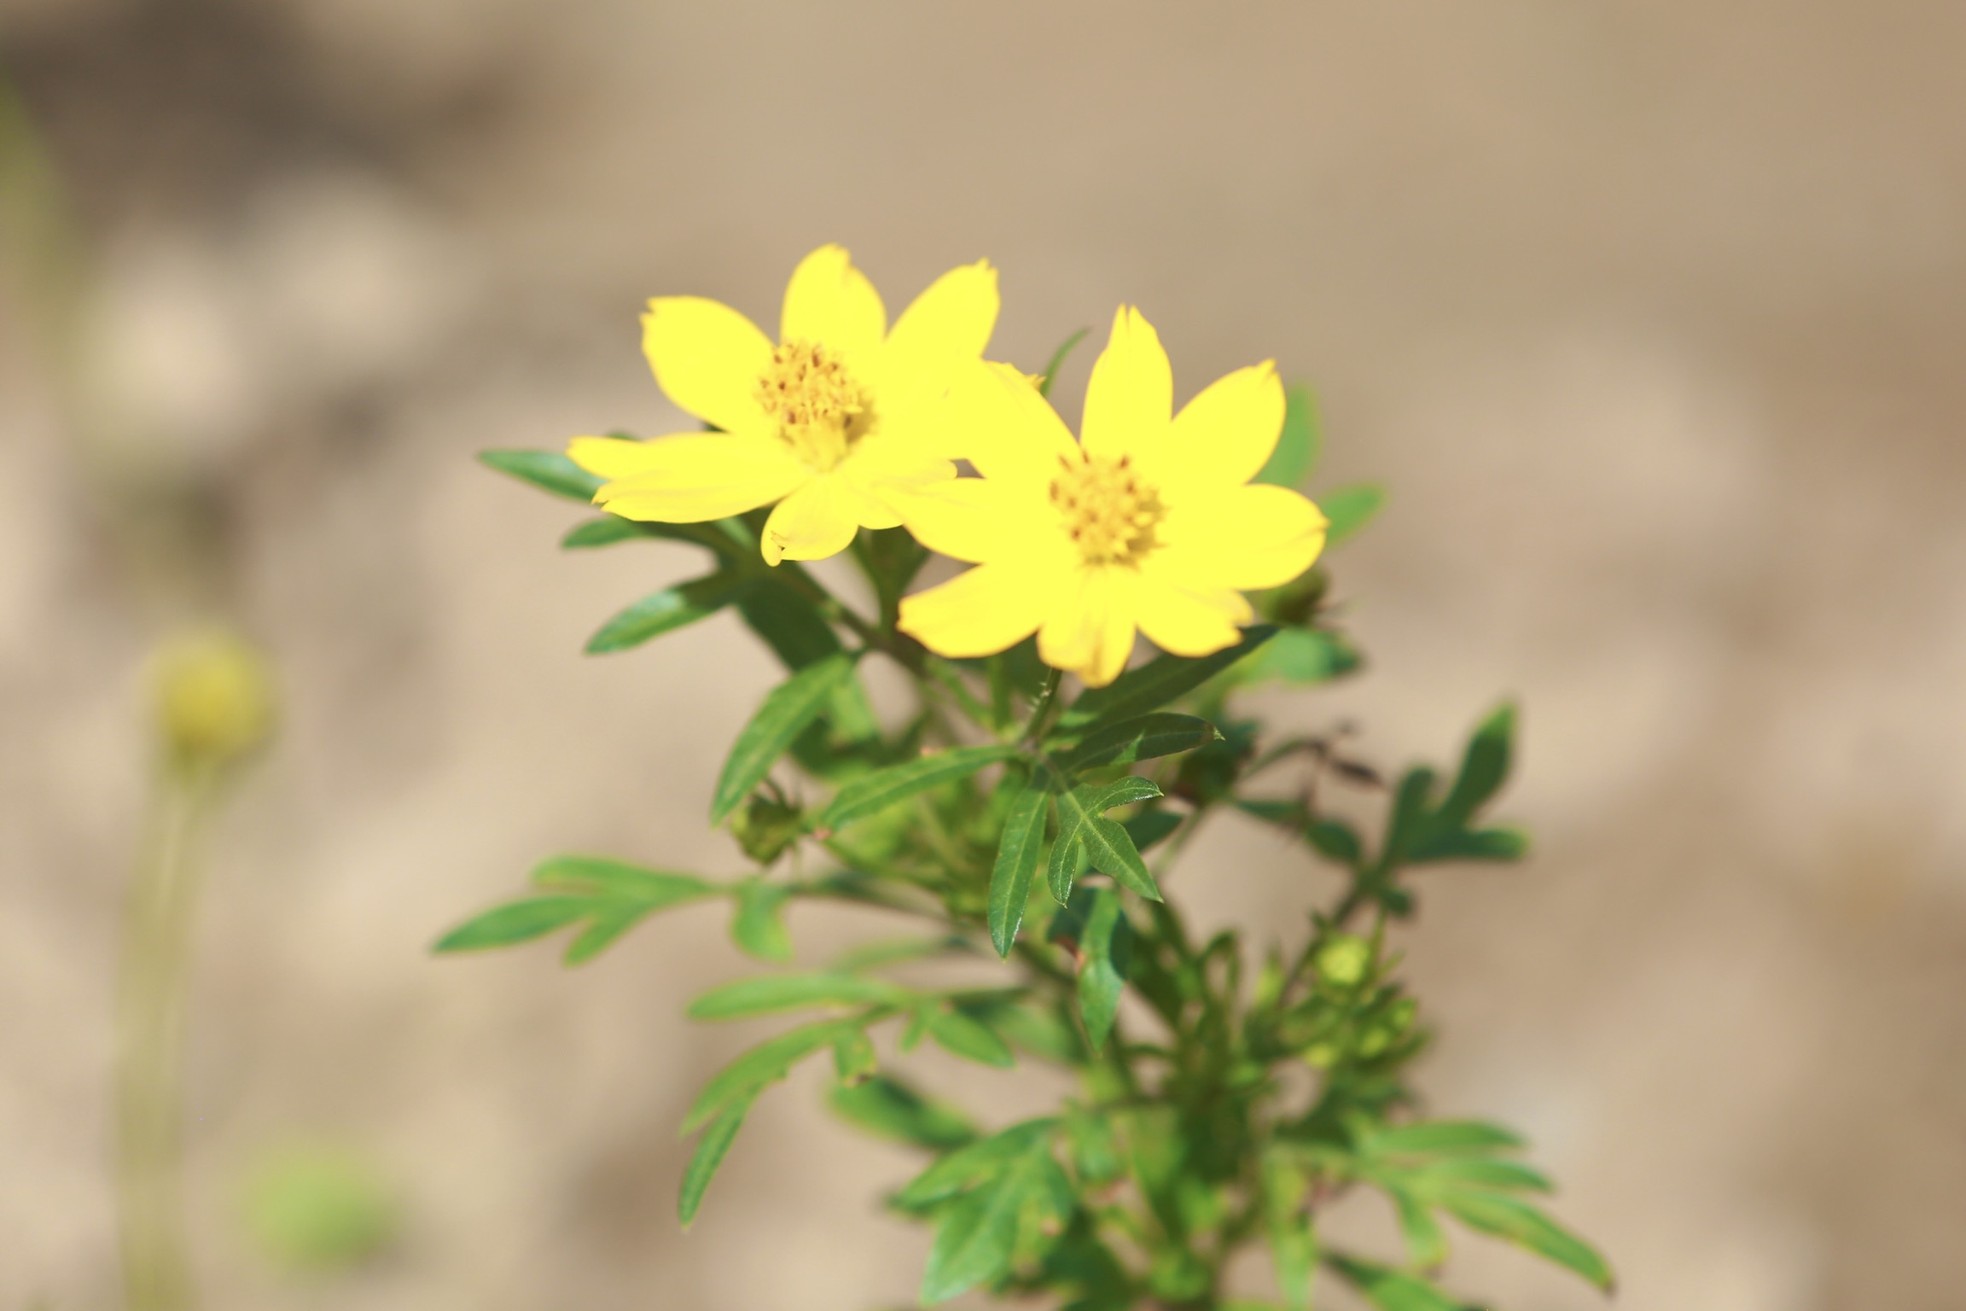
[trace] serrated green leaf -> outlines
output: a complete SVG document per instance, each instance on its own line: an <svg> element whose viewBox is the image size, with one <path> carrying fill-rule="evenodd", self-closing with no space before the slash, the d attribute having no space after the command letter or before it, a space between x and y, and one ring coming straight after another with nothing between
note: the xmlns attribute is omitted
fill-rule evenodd
<svg viewBox="0 0 1966 1311"><path fill-rule="evenodd" d="M441 938L432 949L438 952L476 950L507 946L536 939L586 916L592 908L590 901L579 897L553 896L529 898L496 907L470 919Z"/></svg>
<svg viewBox="0 0 1966 1311"><path fill-rule="evenodd" d="M867 1132L904 1144L940 1151L955 1149L976 1138L975 1126L960 1110L945 1102L928 1098L900 1081L877 1073L858 1085L837 1085L829 1092L828 1099L833 1111Z"/></svg>
<svg viewBox="0 0 1966 1311"><path fill-rule="evenodd" d="M1008 1068L1015 1065L1015 1057L1007 1043L990 1027L966 1012L955 1008L943 1009L937 1008L926 1013L927 1035L939 1046L954 1055L995 1068Z"/></svg>
<svg viewBox="0 0 1966 1311"><path fill-rule="evenodd" d="M918 1209L942 1200L1006 1169L1012 1162L1030 1152L1060 1126L1056 1117L1044 1117L1023 1121L961 1147L939 1158L900 1190L893 1201L907 1209Z"/></svg>
<svg viewBox="0 0 1966 1311"><path fill-rule="evenodd" d="M1065 339L1054 352L1040 377L1037 388L1040 395L1048 397L1058 372L1075 347L1088 335L1089 328L1080 328Z"/></svg>
<svg viewBox="0 0 1966 1311"><path fill-rule="evenodd" d="M716 885L694 875L650 869L605 857L563 854L541 862L531 873L533 884L546 890L630 902L653 910L712 895L721 890Z"/></svg>
<svg viewBox="0 0 1966 1311"><path fill-rule="evenodd" d="M1361 1154L1373 1157L1413 1156L1420 1157L1507 1152L1521 1149L1525 1144L1518 1135L1500 1126L1485 1122L1466 1120L1422 1121L1383 1129L1371 1133L1360 1145Z"/></svg>
<svg viewBox="0 0 1966 1311"><path fill-rule="evenodd" d="M793 952L789 932L784 923L782 912L791 891L786 886L753 880L739 886L730 932L733 941L739 948L755 958L774 963L782 963L791 959Z"/></svg>
<svg viewBox="0 0 1966 1311"><path fill-rule="evenodd" d="M1616 1281L1609 1266L1594 1248L1538 1208L1518 1198L1490 1192L1459 1191L1440 1194L1439 1205L1468 1227L1507 1240L1570 1270L1608 1293Z"/></svg>
<svg viewBox="0 0 1966 1311"><path fill-rule="evenodd" d="M687 1014L692 1019L714 1021L748 1018L811 1006L857 1006L906 1003L913 995L908 989L876 979L850 974L809 973L760 976L737 980L701 993L688 1007Z"/></svg>
<svg viewBox="0 0 1966 1311"><path fill-rule="evenodd" d="M1077 746L1055 759L1061 769L1079 771L1099 766L1131 765L1139 761L1196 749L1222 738L1214 725L1198 717L1168 712L1157 712L1100 727L1088 733Z"/></svg>
<svg viewBox="0 0 1966 1311"><path fill-rule="evenodd" d="M1047 794L1039 782L1007 776L999 789L1016 789L1008 806L989 885L988 924L992 942L1000 957L1008 957L1029 901L1031 885L1043 851Z"/></svg>
<svg viewBox="0 0 1966 1311"><path fill-rule="evenodd" d="M485 465L559 496L589 504L605 480L582 469L562 453L536 450L502 449L480 452L479 459Z"/></svg>
<svg viewBox="0 0 1966 1311"><path fill-rule="evenodd" d="M685 1118L682 1129L685 1134L695 1131L738 1098L749 1096L773 1082L785 1077L798 1061L830 1045L841 1035L860 1026L853 1020L816 1021L788 1031L748 1049L722 1068L702 1089Z"/></svg>
<svg viewBox="0 0 1966 1311"><path fill-rule="evenodd" d="M1126 982L1132 947L1132 929L1117 895L1108 889L1094 891L1079 942L1079 965L1076 990L1082 1020L1093 1051L1100 1050L1112 1030Z"/></svg>
<svg viewBox="0 0 1966 1311"><path fill-rule="evenodd" d="M711 822L721 824L760 783L795 738L823 712L830 698L852 675L856 657L843 651L826 657L802 669L770 693L739 735L720 773L712 805Z"/></svg>
<svg viewBox="0 0 1966 1311"><path fill-rule="evenodd" d="M693 1223L708 1186L725 1157L755 1099L754 1091L729 1103L703 1131L683 1175L679 1195L678 1210L682 1226L686 1229Z"/></svg>
<svg viewBox="0 0 1966 1311"><path fill-rule="evenodd" d="M1314 1225L1304 1206L1309 1184L1300 1167L1280 1154L1272 1154L1264 1160L1262 1173L1263 1211L1279 1292L1288 1311L1310 1311L1313 1275L1318 1261Z"/></svg>
<svg viewBox="0 0 1966 1311"><path fill-rule="evenodd" d="M1103 785L1069 788L1056 794L1059 831L1054 844L1050 869L1053 895L1064 901L1080 859L1137 894L1157 902L1163 898L1126 830L1114 821L1102 817L1106 810L1159 797L1160 789L1149 780L1130 775Z"/></svg>
<svg viewBox="0 0 1966 1311"><path fill-rule="evenodd" d="M919 793L975 773L988 766L1016 757L1017 748L1003 744L954 748L877 770L845 784L813 824L818 829L837 829Z"/></svg>
<svg viewBox="0 0 1966 1311"><path fill-rule="evenodd" d="M604 654L630 649L661 635L695 623L723 609L752 585L751 580L728 572L719 572L647 595L611 617L586 643L586 654Z"/></svg>
<svg viewBox="0 0 1966 1311"><path fill-rule="evenodd" d="M1477 1311L1447 1294L1428 1281L1364 1261L1337 1255L1326 1255L1326 1262L1362 1293L1377 1311Z"/></svg>
<svg viewBox="0 0 1966 1311"><path fill-rule="evenodd" d="M1300 489L1316 464L1320 451L1320 435L1314 400L1308 388L1298 385L1286 389L1286 410L1277 445L1253 481Z"/></svg>
<svg viewBox="0 0 1966 1311"><path fill-rule="evenodd" d="M1083 732L1157 710L1197 687L1258 649L1277 632L1274 626L1258 625L1246 629L1239 644L1205 657L1189 658L1163 654L1146 664L1121 674L1110 686L1087 690L1060 716L1058 731Z"/></svg>
<svg viewBox="0 0 1966 1311"><path fill-rule="evenodd" d="M1358 484L1327 492L1317 498L1317 503L1329 522L1326 540L1327 549L1341 543L1357 533L1375 516L1382 506L1385 498L1384 488L1376 484Z"/></svg>

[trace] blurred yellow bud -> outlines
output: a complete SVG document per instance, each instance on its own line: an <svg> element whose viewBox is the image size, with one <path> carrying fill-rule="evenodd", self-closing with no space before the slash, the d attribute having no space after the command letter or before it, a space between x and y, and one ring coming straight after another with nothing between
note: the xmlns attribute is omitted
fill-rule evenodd
<svg viewBox="0 0 1966 1311"><path fill-rule="evenodd" d="M1316 967L1320 976L1324 981L1341 988L1353 987L1363 980L1371 966L1373 948L1366 940L1352 935L1338 935L1330 939L1319 948L1316 958Z"/></svg>
<svg viewBox="0 0 1966 1311"><path fill-rule="evenodd" d="M253 646L222 630L183 634L168 641L155 657L153 681L158 727L168 748L176 759L216 764L236 760L262 743L271 731L274 707L270 675L266 662Z"/></svg>

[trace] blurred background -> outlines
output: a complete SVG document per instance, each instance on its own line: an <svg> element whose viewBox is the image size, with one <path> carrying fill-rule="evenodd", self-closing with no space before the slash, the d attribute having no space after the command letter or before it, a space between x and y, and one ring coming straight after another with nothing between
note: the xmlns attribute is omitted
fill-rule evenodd
<svg viewBox="0 0 1966 1311"><path fill-rule="evenodd" d="M927 1238L877 1211L911 1161L828 1120L808 1079L764 1099L689 1235L673 1223L680 1113L705 1073L757 1032L688 1027L683 998L745 969L708 911L676 913L573 973L547 947L439 961L427 945L555 850L592 850L722 872L740 858L704 821L715 760L775 673L727 617L627 655L579 654L603 617L695 564L660 544L569 556L553 545L579 512L479 467L474 451L675 422L639 357L636 313L651 293L708 293L771 323L792 263L817 243L845 242L896 309L942 269L987 255L1004 271L997 353L1036 369L1059 339L1133 300L1161 327L1182 393L1267 356L1318 391L1328 450L1320 484L1383 478L1393 497L1373 529L1329 562L1370 669L1360 679L1267 706L1290 727L1358 720L1373 760L1445 759L1499 694L1522 699L1522 770L1501 811L1538 834L1528 867L1431 873L1407 947L1442 1040L1424 1071L1435 1108L1519 1123L1564 1187L1555 1208L1613 1257L1625 1307L1704 1311L1956 1308L1966 1149L1966 8L1951 0L1407 4L658 4L595 0L0 0L0 1107L0 1308L116 1305L108 1098L116 946L148 785L145 657L183 617L228 614L272 653L282 729L219 825L198 926L188 1083L188 1216L206 1303L217 1308L862 1308L909 1303ZM291 1160L329 1160L387 1203L389 1239L350 1271L298 1279L255 1217L255 1180ZM1222 920L1289 925L1322 884L1280 840L1226 823L1199 843L1181 876ZM1457 1286L1514 1311L1596 1307L1584 1286L1513 1252L1464 1243ZM856 934L854 922L794 917L806 959ZM1018 1080L962 1073L973 1095L1018 1104ZM1339 1221L1379 1242L1384 1216Z"/></svg>

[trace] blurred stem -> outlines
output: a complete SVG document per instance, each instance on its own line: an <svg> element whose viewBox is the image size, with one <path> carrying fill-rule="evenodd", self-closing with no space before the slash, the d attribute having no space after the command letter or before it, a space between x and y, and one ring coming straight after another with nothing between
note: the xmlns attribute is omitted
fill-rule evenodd
<svg viewBox="0 0 1966 1311"><path fill-rule="evenodd" d="M191 927L200 878L197 850L214 791L213 768L172 764L160 769L144 844L130 892L121 964L117 1038L116 1103L117 1196L127 1311L187 1311L194 1302L182 1227L181 1198L182 1065Z"/></svg>

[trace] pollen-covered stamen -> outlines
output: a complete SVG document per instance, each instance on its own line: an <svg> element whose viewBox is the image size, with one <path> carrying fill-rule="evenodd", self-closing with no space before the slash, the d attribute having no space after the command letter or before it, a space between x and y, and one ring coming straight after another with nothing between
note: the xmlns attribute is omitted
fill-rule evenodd
<svg viewBox="0 0 1966 1311"><path fill-rule="evenodd" d="M820 471L829 470L844 457L869 408L866 390L855 380L837 353L818 343L796 339L777 347L755 393L760 404L779 426L781 436L805 462Z"/></svg>
<svg viewBox="0 0 1966 1311"><path fill-rule="evenodd" d="M1156 489L1142 482L1125 456L1115 459L1078 453L1060 456L1062 471L1053 481L1048 495L1087 564L1136 564L1158 545L1154 532L1167 513Z"/></svg>

